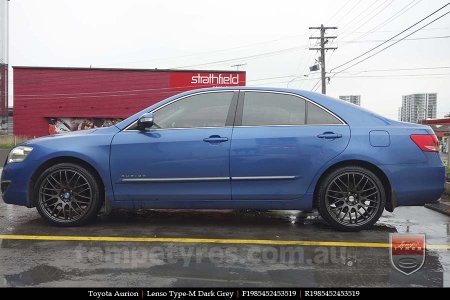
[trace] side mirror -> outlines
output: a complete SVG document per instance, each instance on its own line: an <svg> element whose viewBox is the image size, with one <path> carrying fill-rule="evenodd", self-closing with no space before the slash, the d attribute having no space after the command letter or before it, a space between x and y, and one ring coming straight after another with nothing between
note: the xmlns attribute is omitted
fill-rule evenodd
<svg viewBox="0 0 450 300"><path fill-rule="evenodd" d="M145 113L139 118L137 126L139 130L144 130L153 126L154 122L153 119L154 121L153 113Z"/></svg>

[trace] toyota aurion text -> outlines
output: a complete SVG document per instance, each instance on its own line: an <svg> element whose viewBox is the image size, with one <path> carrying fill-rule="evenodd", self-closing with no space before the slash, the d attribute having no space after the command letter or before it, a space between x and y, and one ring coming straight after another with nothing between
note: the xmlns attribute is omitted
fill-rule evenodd
<svg viewBox="0 0 450 300"><path fill-rule="evenodd" d="M53 224L63 226L81 225L94 220L103 205L110 208L223 209L286 210L318 211L325 221L338 230L355 231L369 228L377 221L384 210L393 211L395 207L419 205L437 201L444 189L445 169L438 153L439 144L431 128L423 125L394 121L351 104L312 92L290 89L236 87L195 90L179 94L155 104L111 127L48 136L27 141L11 150L3 169L1 181L2 196L6 203L36 208L43 218Z"/></svg>

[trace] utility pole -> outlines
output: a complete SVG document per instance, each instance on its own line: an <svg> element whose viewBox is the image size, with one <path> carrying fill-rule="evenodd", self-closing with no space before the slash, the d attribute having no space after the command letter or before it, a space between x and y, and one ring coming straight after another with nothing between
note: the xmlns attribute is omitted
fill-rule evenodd
<svg viewBox="0 0 450 300"><path fill-rule="evenodd" d="M320 40L320 47L310 47L309 50L320 50L321 57L320 55L321 72L322 94L326 94L326 69L325 58L326 50L335 50L338 48L336 47L326 47L326 45L329 41L337 38L337 36L325 36L326 30L331 29L337 29L337 27L325 27L322 23L320 27L309 27L309 29L319 29L320 31L320 36L318 37L311 37L308 39L313 39Z"/></svg>

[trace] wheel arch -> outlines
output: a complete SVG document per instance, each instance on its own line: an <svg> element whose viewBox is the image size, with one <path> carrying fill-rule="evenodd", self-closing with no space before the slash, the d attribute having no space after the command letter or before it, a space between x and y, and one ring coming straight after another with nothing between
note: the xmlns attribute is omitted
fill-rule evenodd
<svg viewBox="0 0 450 300"><path fill-rule="evenodd" d="M54 165L61 163L71 163L79 165L85 168L90 171L96 180L99 186L100 190L100 195L102 198L102 202L105 201L105 184L102 178L99 173L94 166L88 162L82 159L76 157L70 156L57 156L59 157L54 157L42 163L34 172L31 177L28 188L28 192L29 198L28 196L29 207L34 207L36 204L36 200L33 193L35 184L37 180L44 170Z"/></svg>
<svg viewBox="0 0 450 300"><path fill-rule="evenodd" d="M323 179L331 172L339 168L349 166L357 166L365 168L373 172L381 181L385 190L386 201L385 208L388 211L392 212L396 205L396 200L395 195L393 192L391 184L386 174L379 167L372 163L367 161L361 160L344 160L346 161L341 161L330 166L323 172L317 181L314 190L314 195L313 208L317 208L317 201L318 189Z"/></svg>

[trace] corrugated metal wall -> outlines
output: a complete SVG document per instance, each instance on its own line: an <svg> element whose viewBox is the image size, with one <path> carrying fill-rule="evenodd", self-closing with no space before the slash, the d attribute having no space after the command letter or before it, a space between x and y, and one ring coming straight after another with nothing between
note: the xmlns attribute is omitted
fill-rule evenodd
<svg viewBox="0 0 450 300"><path fill-rule="evenodd" d="M48 117L78 117L101 118L125 118L146 107L179 92L179 91L208 86L215 86L219 84L204 84L200 86L182 84L183 87L175 86L173 82L178 82L189 74L198 74L197 71L176 72L164 70L158 71L152 70L95 69L13 67L14 71L14 134L22 136L40 136L48 134ZM222 72L222 74L239 74L239 85L245 85L245 72Z"/></svg>

